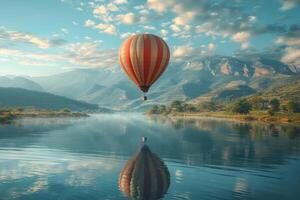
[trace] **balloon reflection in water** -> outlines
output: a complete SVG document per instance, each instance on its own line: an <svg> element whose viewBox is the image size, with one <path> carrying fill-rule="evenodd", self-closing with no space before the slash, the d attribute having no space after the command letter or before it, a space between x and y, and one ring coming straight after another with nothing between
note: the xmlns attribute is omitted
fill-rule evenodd
<svg viewBox="0 0 300 200"><path fill-rule="evenodd" d="M169 187L170 183L170 174L167 167L164 163L156 154L152 153L148 146L144 144L138 153L131 158L125 165L122 170L119 177L119 187L122 192L128 197L139 200L153 200L162 198L167 191Z"/></svg>

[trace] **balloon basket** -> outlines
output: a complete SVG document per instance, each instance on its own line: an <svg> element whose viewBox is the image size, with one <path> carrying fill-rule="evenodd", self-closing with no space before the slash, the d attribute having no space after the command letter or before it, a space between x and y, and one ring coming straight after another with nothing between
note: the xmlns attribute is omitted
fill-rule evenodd
<svg viewBox="0 0 300 200"><path fill-rule="evenodd" d="M147 99L148 99L146 95L143 96L143 101L147 101Z"/></svg>

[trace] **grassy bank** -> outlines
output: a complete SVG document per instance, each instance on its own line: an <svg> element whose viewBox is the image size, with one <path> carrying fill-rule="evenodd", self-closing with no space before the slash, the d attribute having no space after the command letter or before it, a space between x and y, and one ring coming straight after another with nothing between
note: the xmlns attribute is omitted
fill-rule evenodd
<svg viewBox="0 0 300 200"><path fill-rule="evenodd" d="M270 116L267 112L259 111L251 111L250 113L246 114L242 114L232 113L224 111L218 111L220 112L215 111L217 112L172 112L167 115L174 116L192 116L211 117L227 119L243 121L256 121L265 122L272 123L270 122L283 123L299 123L300 125L300 113L277 113L272 116Z"/></svg>
<svg viewBox="0 0 300 200"><path fill-rule="evenodd" d="M75 112L68 110L53 111L49 110L8 110L4 111L1 111L0 114L0 123L8 123L15 119L25 117L69 117L86 117L90 116L86 113L79 112Z"/></svg>

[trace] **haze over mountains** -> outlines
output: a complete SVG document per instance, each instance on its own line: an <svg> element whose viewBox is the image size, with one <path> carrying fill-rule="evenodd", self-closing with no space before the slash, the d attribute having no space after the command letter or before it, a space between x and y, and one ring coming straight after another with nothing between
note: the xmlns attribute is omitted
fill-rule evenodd
<svg viewBox="0 0 300 200"><path fill-rule="evenodd" d="M33 81L23 77L12 77L0 76L0 87L11 87L27 89L37 91L43 91L43 89L40 85Z"/></svg>
<svg viewBox="0 0 300 200"><path fill-rule="evenodd" d="M164 75L153 85L148 96L149 100L146 102L141 101L142 94L130 80L124 74L120 67L116 67L115 70L93 69L80 69L56 75L41 77L33 77L24 84L19 84L19 80L24 79L18 77L7 81L5 86L0 81L2 87L20 87L30 89L30 84L32 84L32 89L49 92L55 94L90 103L97 104L102 107L112 108L118 110L143 110L156 103L162 104L169 103L174 100L191 100L199 98L204 98L219 100L238 97L252 94L273 87L291 83L299 78L300 67L293 65L287 65L279 61L261 57L254 59L239 59L234 57L216 56L207 56L194 58L188 62L181 60L171 63ZM3 76L0 80L5 79Z"/></svg>
<svg viewBox="0 0 300 200"><path fill-rule="evenodd" d="M51 94L45 92L41 92L35 91L19 88L6 88L0 87L0 104L9 107L32 107L40 109L47 109L56 110L68 108L67 109L78 111L93 110L98 109L98 106L87 103L74 100L64 97Z"/></svg>

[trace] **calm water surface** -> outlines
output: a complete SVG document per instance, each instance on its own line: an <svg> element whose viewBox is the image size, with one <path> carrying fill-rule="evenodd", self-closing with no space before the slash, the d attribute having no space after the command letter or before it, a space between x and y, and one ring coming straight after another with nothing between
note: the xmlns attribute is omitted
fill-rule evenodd
<svg viewBox="0 0 300 200"><path fill-rule="evenodd" d="M163 199L274 199L300 199L300 127L294 126L282 126L274 124L242 123L210 119L175 119L155 117L150 118L142 115L114 114L112 115L94 115L90 118L80 119L25 119L17 121L10 125L0 125L0 200L20 199L33 200L52 200L59 199L63 200L126 199L118 187L118 176L124 164L141 146L140 140L142 136L147 136L149 148L165 161L171 176L171 183L168 191Z"/></svg>

